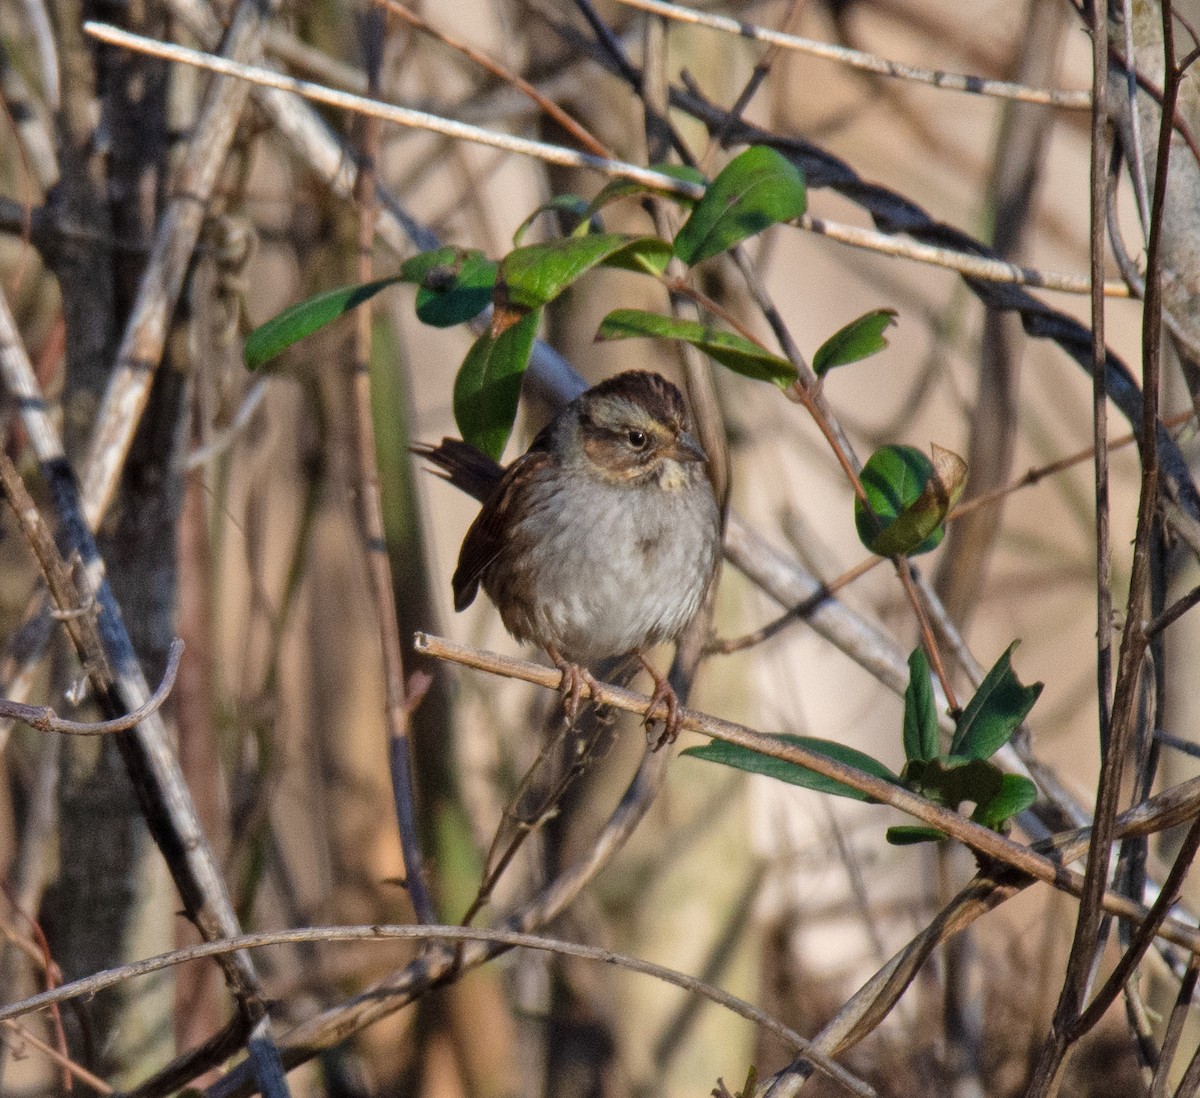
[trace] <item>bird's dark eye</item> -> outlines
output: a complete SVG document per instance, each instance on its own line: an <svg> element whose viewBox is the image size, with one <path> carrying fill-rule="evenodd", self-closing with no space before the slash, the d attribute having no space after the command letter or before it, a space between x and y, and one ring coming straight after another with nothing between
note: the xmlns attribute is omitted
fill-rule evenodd
<svg viewBox="0 0 1200 1098"><path fill-rule="evenodd" d="M640 450L646 446L648 440L645 432L634 429L627 432L627 440L633 449Z"/></svg>

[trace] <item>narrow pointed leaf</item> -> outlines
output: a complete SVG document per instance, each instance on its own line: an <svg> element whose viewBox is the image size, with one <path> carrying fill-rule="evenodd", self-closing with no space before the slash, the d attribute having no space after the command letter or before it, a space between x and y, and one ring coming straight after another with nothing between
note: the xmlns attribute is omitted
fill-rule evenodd
<svg viewBox="0 0 1200 1098"><path fill-rule="evenodd" d="M659 314L630 309L612 311L602 322L595 338L599 341L644 337L679 339L689 343L736 373L759 380L770 381L785 389L797 379L797 370L787 360L773 354L742 336L694 321L680 320Z"/></svg>
<svg viewBox="0 0 1200 1098"><path fill-rule="evenodd" d="M249 370L257 369L277 356L292 344L326 326L386 288L407 280L401 275L377 280L363 284L344 286L323 292L288 308L250 333L245 342L243 352L244 361Z"/></svg>
<svg viewBox="0 0 1200 1098"><path fill-rule="evenodd" d="M910 679L904 695L903 742L906 760L926 760L935 758L938 754L939 742L939 726L927 656L922 648L918 647L911 654L908 661Z"/></svg>
<svg viewBox="0 0 1200 1098"><path fill-rule="evenodd" d="M515 420L523 376L528 363L541 312L535 311L526 315L497 336L488 331L478 338L466 356L455 380L453 399L455 419L464 440L499 461Z"/></svg>
<svg viewBox="0 0 1200 1098"><path fill-rule="evenodd" d="M799 170L776 150L755 145L732 160L716 177L675 238L675 253L689 266L723 251L775 224L791 220L804 213L806 198L804 179Z"/></svg>
<svg viewBox="0 0 1200 1098"><path fill-rule="evenodd" d="M803 767L735 745L717 741L705 745L687 749L682 754L732 767L749 772L761 774L792 784L822 792L877 804L874 799L852 787ZM802 747L898 785L900 779L882 763L868 755L842 744L817 738L783 735L774 737L782 743Z"/></svg>
<svg viewBox="0 0 1200 1098"><path fill-rule="evenodd" d="M498 265L478 250L443 247L419 254L406 261L401 268L401 278L418 285L415 307L418 318L431 326L448 327L469 321L483 311L491 302Z"/></svg>
<svg viewBox="0 0 1200 1098"><path fill-rule="evenodd" d="M1009 740L1033 707L1043 688L1041 682L1026 686L1020 683L1011 665L1011 654L1019 642L1014 641L996 662L964 709L957 726L951 745L951 753L977 759L987 759Z"/></svg>
<svg viewBox="0 0 1200 1098"><path fill-rule="evenodd" d="M847 324L822 344L813 356L812 369L819 378L833 368L862 360L886 348L888 344L883 335L886 328L896 323L897 311L890 308L883 308L868 313Z"/></svg>
<svg viewBox="0 0 1200 1098"><path fill-rule="evenodd" d="M912 446L888 445L876 451L863 468L861 479L870 508L855 498L855 522L861 540L869 550L883 556L920 554L935 548L944 537L944 517L961 494L966 478L966 465L956 454L934 446L934 461Z"/></svg>
<svg viewBox="0 0 1200 1098"><path fill-rule="evenodd" d="M579 237L571 237L515 249L501 261L495 291L496 310L522 313L542 307L558 296L586 272L604 263L643 271L664 269L670 257L670 247L656 237L635 237L624 234L598 233Z"/></svg>

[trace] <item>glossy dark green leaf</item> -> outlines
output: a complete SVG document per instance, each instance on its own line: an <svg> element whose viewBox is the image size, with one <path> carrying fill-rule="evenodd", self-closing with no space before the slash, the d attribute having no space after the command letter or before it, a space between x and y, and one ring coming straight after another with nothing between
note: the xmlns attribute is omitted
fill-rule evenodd
<svg viewBox="0 0 1200 1098"><path fill-rule="evenodd" d="M1026 686L1020 684L1011 665L1011 654L1019 642L1014 641L996 662L962 712L951 745L951 753L977 759L987 759L1009 740L1033 707L1043 688L1041 682Z"/></svg>
<svg viewBox="0 0 1200 1098"><path fill-rule="evenodd" d="M418 287L415 305L417 316L424 323L437 327L448 327L469 321L483 311L491 302L498 265L478 250L443 247L416 255L405 262L401 269L401 277L406 281L416 283Z"/></svg>
<svg viewBox="0 0 1200 1098"><path fill-rule="evenodd" d="M653 194L693 208L697 200L670 190L623 178L616 178L609 182L596 196L588 206L586 215L590 216L609 204L623 198ZM707 179L699 170L688 165L672 164L651 165L653 170L680 180L702 186L707 185Z"/></svg>
<svg viewBox="0 0 1200 1098"><path fill-rule="evenodd" d="M501 261L495 292L496 309L521 313L544 306L563 292L582 275L599 265L619 266L634 270L661 273L670 258L670 247L656 237L636 237L624 234L599 233L577 237L571 237L515 249Z"/></svg>
<svg viewBox="0 0 1200 1098"><path fill-rule="evenodd" d="M818 791L876 804L875 799L852 787L803 767L735 745L713 740L710 744L687 749L682 754L718 763L745 771L765 775L789 783ZM893 783L899 784L899 778L883 764L872 757L845 745L817 738L782 735L771 737L785 744L801 747Z"/></svg>
<svg viewBox="0 0 1200 1098"><path fill-rule="evenodd" d="M938 545L944 535L944 518L962 492L966 479L966 466L960 457L935 445L933 461L913 446L889 445L876 450L863 468L861 480L870 508L855 498L855 523L861 540L869 550L882 556L911 556L930 551Z"/></svg>
<svg viewBox="0 0 1200 1098"><path fill-rule="evenodd" d="M773 382L782 388L786 388L797 379L797 371L787 360L772 354L756 344L738 335L701 323L633 309L622 309L610 313L601 323L596 338L601 341L640 337L679 339L691 344L734 372L751 378Z"/></svg>
<svg viewBox="0 0 1200 1098"><path fill-rule="evenodd" d="M927 656L922 648L918 647L910 655L908 662L910 676L904 697L903 742L906 760L928 760L936 757L939 752L939 725Z"/></svg>
<svg viewBox="0 0 1200 1098"><path fill-rule="evenodd" d="M897 312L889 307L867 313L841 328L822 344L813 356L812 369L819 378L833 368L862 360L886 348L888 344L883 335L886 328L896 323Z"/></svg>
<svg viewBox="0 0 1200 1098"><path fill-rule="evenodd" d="M455 381L453 399L455 420L464 439L499 461L515 420L523 376L528 363L541 313L534 310L498 335L486 332L476 340L463 362Z"/></svg>
<svg viewBox="0 0 1200 1098"><path fill-rule="evenodd" d="M245 341L243 354L247 369L255 370L271 360L292 344L324 327L386 288L407 279L401 275L355 285L345 286L326 291L292 306L252 331Z"/></svg>
<svg viewBox="0 0 1200 1098"><path fill-rule="evenodd" d="M572 194L561 194L553 197L535 209L518 227L512 238L514 246L518 246L527 231L538 217L545 213L565 214L570 225L570 232L586 224L592 212L587 201L579 196Z"/></svg>
<svg viewBox="0 0 1200 1098"><path fill-rule="evenodd" d="M982 760L951 756L922 760L913 760L906 764L902 776L903 784L912 791L939 805L957 811L964 800L976 804L989 802L1000 792L1003 774L994 764Z"/></svg>
<svg viewBox="0 0 1200 1098"><path fill-rule="evenodd" d="M803 176L794 165L774 149L755 145L732 160L716 177L675 238L675 253L689 265L721 252L775 224L792 220L805 212L806 194Z"/></svg>
<svg viewBox="0 0 1200 1098"><path fill-rule="evenodd" d="M1036 802L1038 794L1037 786L1029 779L1021 775L1006 773L1002 778L1000 789L988 802L977 805L971 817L974 821L995 830L1003 827L1008 820L1028 808Z"/></svg>
<svg viewBox="0 0 1200 1098"><path fill-rule="evenodd" d="M948 836L943 832L935 828L921 825L900 825L887 828L885 835L886 841L892 845L899 846L914 845L926 842L947 840Z"/></svg>

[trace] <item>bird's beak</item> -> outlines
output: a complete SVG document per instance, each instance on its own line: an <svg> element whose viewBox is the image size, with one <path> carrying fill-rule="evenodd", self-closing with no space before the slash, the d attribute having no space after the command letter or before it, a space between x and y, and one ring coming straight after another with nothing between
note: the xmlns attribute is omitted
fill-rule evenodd
<svg viewBox="0 0 1200 1098"><path fill-rule="evenodd" d="M707 462L707 456L700 444L689 432L683 431L676 438L668 453L671 458L681 462Z"/></svg>

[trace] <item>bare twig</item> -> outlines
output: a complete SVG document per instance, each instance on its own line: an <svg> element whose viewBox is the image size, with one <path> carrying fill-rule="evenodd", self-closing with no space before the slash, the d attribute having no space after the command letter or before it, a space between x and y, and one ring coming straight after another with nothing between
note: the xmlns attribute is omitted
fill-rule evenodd
<svg viewBox="0 0 1200 1098"><path fill-rule="evenodd" d="M122 717L104 721L80 722L59 717L51 707L32 706L0 699L0 718L19 721L39 731L82 736L104 735L126 731L138 724L160 708L171 692L183 652L183 642L177 638L171 645L166 668L159 686L143 705ZM16 473L3 457L0 461L0 479L7 495L9 489L9 478Z"/></svg>
<svg viewBox="0 0 1200 1098"><path fill-rule="evenodd" d="M369 99L185 47L159 42L101 23L90 21L84 25L87 32L101 41L226 75L263 86L300 95L317 102L402 125L533 157L568 167L588 168L697 198L703 195L702 187L624 162L496 132L422 112Z"/></svg>
<svg viewBox="0 0 1200 1098"><path fill-rule="evenodd" d="M790 625L804 620L824 600L855 581L885 561L885 557L869 556L834 579L819 585L819 589L811 596L768 623L739 637L711 640L705 648L705 655L727 655L753 647L774 637Z"/></svg>
<svg viewBox="0 0 1200 1098"><path fill-rule="evenodd" d="M1157 636L1200 602L1200 587L1196 587L1173 603L1145 627L1145 635L1148 641Z"/></svg>
<svg viewBox="0 0 1200 1098"><path fill-rule="evenodd" d="M1101 746L1103 755L1083 897L1063 987L1051 1028L1036 1069L1030 1093L1039 1096L1052 1092L1071 1044L1084 1033L1083 1023L1099 1020L1084 1005L1101 927L1100 894L1105 890L1122 776L1133 735L1140 677L1147 645L1142 616L1146 601L1152 531L1159 495L1158 408L1160 367L1159 344L1162 319L1162 273L1159 260L1172 131L1181 75L1174 56L1171 0L1162 0L1163 42L1166 70L1147 252L1146 292L1142 328L1143 382L1142 431L1139 441L1142 469L1133 561L1110 720L1106 730L1107 693L1101 693ZM1093 128L1092 183L1092 224L1103 227L1106 163L1103 147L1103 127L1097 120ZM1094 66L1098 101L1102 101L1107 60L1107 12L1097 6L1093 18ZM1099 685L1104 692L1109 620L1101 616ZM1107 551L1107 530L1099 525L1099 551ZM1103 323L1099 296L1095 296L1094 322ZM1107 607L1107 589L1100 596L1101 611ZM1104 439L1098 425L1098 454ZM1101 258L1093 254L1093 265L1100 265ZM1096 400L1103 405L1103 389ZM1102 490L1098 469L1097 491Z"/></svg>
<svg viewBox="0 0 1200 1098"><path fill-rule="evenodd" d="M240 78L266 88L297 94L316 102L367 115L410 128L422 129L567 167L584 168L641 183L655 189L695 199L704 194L701 186L633 164L501 133L419 111L380 102L180 46L163 43L91 21L84 28L99 39L137 51ZM1089 282L1076 276L1049 273L925 244L898 241L892 236L807 215L796 220L799 226L843 242L956 270L973 278L1078 293L1089 292ZM1130 296L1125 282L1104 283L1106 292L1114 296Z"/></svg>
<svg viewBox="0 0 1200 1098"><path fill-rule="evenodd" d="M1086 91L1032 88L1010 82L924 69L893 61L860 51L803 38L757 26L747 22L702 12L657 0L618 0L623 4L661 16L713 29L839 62L861 70L931 85L939 88L1078 110L1088 109L1092 96Z"/></svg>
<svg viewBox="0 0 1200 1098"><path fill-rule="evenodd" d="M1107 442L1107 372L1104 367L1104 304L1102 296L1093 288L1091 317L1093 330L1092 401L1095 501L1096 567L1095 580L1097 629L1096 652L1099 739L1104 758L1098 792L1086 879L1086 892L1078 912L1076 927L1063 983L1049 1033L1036 1065L1031 1092L1040 1097L1053 1092L1072 1039L1071 1030L1083 1010L1101 929L1101 909L1096 899L1107 883L1113 822L1129 727L1123 721L1115 743L1112 734L1112 615L1109 486ZM1090 162L1090 252L1092 272L1103 271L1107 174L1105 105L1108 63L1107 9L1094 6L1091 19L1093 86Z"/></svg>
<svg viewBox="0 0 1200 1098"><path fill-rule="evenodd" d="M1113 1003L1152 944L1157 928L1180 897L1185 878L1200 847L1200 816L1192 824L1176 856L1171 869L1145 921L1139 925L1129 946L1112 972L1071 1028L1070 1035L1077 1037L1089 1032Z"/></svg>
<svg viewBox="0 0 1200 1098"><path fill-rule="evenodd" d="M1091 293L1091 280L1087 277L1040 270L999 259L977 255L909 239L899 239L893 235L847 224L838 223L806 213L796 221L800 227L845 244L886 255L891 255L949 269L971 278L1075 294ZM1122 280L1100 280L1104 295L1114 297L1131 297L1131 290Z"/></svg>
<svg viewBox="0 0 1200 1098"><path fill-rule="evenodd" d="M521 811L521 802L533 787L537 775L575 729L571 727L565 728L560 735L547 740L538 756L517 785L504 810L504 820L496 832L484 862L484 874L475 896L460 920L462 925L469 925L488 903L498 881L525 841L555 813L567 791L585 769L604 729L597 714L594 727L586 738L579 740L571 762L557 778L553 786L532 810ZM503 826L504 821L513 826L507 835Z"/></svg>
<svg viewBox="0 0 1200 1098"><path fill-rule="evenodd" d="M1150 1098L1166 1098L1170 1074L1184 1029L1184 1024L1192 1014L1192 1002L1198 977L1200 977L1200 958L1193 955L1188 957L1188 963L1177 993L1176 999L1159 1052L1159 1061L1153 1077L1150 1089Z"/></svg>
<svg viewBox="0 0 1200 1098"><path fill-rule="evenodd" d="M242 81L219 81L209 90L185 157L172 179L174 196L160 220L153 247L117 355L117 365L110 379L90 439L83 480L84 513L92 530L107 510L115 493L121 468L147 402L177 300L202 227L203 220L249 90ZM260 48L263 14L257 3L242 2L223 45L230 57L256 57Z"/></svg>
<svg viewBox="0 0 1200 1098"><path fill-rule="evenodd" d="M871 1098L876 1091L813 1048L810 1042L754 1006L721 989L661 965L608 950L557 939L507 930L435 925L431 926L382 925L314 927L269 933L240 935L236 938L179 949L66 984L57 989L0 1007L0 1022L39 1010L52 1004L92 995L117 984L197 959L266 946L306 942L375 941L460 942L483 943L493 947L533 949L592 960L644 974L706 997L755 1023L807 1056L811 1055L826 1073L856 1094Z"/></svg>

